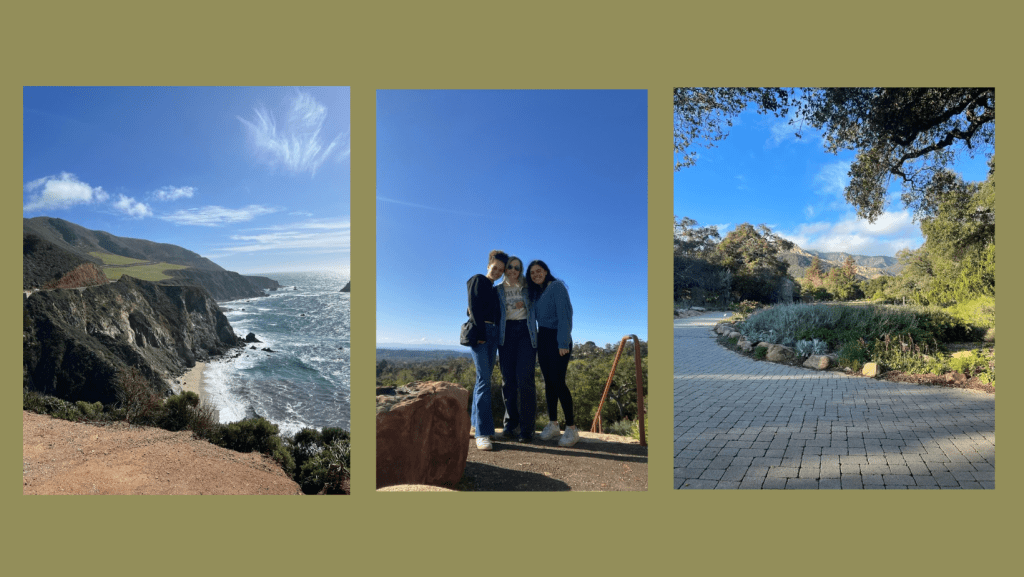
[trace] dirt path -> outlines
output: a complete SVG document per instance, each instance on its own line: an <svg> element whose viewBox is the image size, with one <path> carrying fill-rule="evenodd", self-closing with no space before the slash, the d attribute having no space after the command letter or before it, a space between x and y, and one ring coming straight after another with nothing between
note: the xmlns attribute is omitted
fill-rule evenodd
<svg viewBox="0 0 1024 577"><path fill-rule="evenodd" d="M572 448L559 447L556 440L542 441L536 438L529 444L499 440L494 442L492 451L478 451L473 439L468 439L470 446L466 469L459 489L470 491L647 491L647 469L648 449L632 438L581 432L581 440Z"/></svg>
<svg viewBox="0 0 1024 577"><path fill-rule="evenodd" d="M155 428L129 426L124 423L109 423L101 425L74 423L23 410L23 494L300 494L299 488L274 461L257 453L237 453L194 438L190 432L171 432Z"/></svg>

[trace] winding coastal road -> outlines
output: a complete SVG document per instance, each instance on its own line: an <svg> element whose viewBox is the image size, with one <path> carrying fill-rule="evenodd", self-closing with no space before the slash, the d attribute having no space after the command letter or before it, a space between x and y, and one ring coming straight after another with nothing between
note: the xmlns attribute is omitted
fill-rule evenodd
<svg viewBox="0 0 1024 577"><path fill-rule="evenodd" d="M724 318L721 312L674 320L674 488L686 489L995 489L995 395L967 390L892 382L752 360L718 345L711 329Z"/></svg>

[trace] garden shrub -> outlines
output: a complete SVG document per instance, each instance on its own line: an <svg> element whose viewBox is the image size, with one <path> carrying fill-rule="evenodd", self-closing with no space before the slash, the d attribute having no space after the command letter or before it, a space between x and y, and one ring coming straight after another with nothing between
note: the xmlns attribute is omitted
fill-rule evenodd
<svg viewBox="0 0 1024 577"><path fill-rule="evenodd" d="M765 359L767 354L767 347L761 346L757 346L753 352L753 357L756 359Z"/></svg>
<svg viewBox="0 0 1024 577"><path fill-rule="evenodd" d="M870 360L870 351L865 339L856 339L844 343L838 352L837 359L837 364L841 367L848 368L854 371L860 371L864 364Z"/></svg>

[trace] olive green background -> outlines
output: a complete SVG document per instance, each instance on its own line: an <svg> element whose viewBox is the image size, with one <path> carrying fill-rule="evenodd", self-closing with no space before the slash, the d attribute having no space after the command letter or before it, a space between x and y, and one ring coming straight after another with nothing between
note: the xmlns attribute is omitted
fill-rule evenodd
<svg viewBox="0 0 1024 577"><path fill-rule="evenodd" d="M14 278L1 308L4 370L1 481L5 563L44 575L59 572L162 574L219 571L283 574L414 571L418 574L587 574L852 573L963 573L1009 569L1013 564L1011 513L1021 509L1018 378L1004 367L998 402L1000 454L995 491L676 491L672 489L672 87L677 86L875 85L904 86L995 85L1002 108L1001 158L1017 158L1020 122L1019 31L1008 9L936 2L927 12L886 1L829 5L808 2L692 8L680 3L619 7L611 3L398 3L369 8L295 1L227 7L184 1L153 6L123 2L5 8L0 126L4 188L0 245L5 269L16 278L21 211L21 104L23 85L342 85L351 87L352 355L353 495L346 497L25 497L21 493L16 465L20 438L16 380L19 357ZM643 493L533 494L375 494L374 445L375 90L388 88L647 89L649 106L649 240L650 440L649 490ZM1019 257L1004 250L1001 272L1004 347L1014 352L1022 341L1014 329L1022 310L1005 287L1020 281ZM1005 215L1020 215L1017 163L1004 161L1001 245L1021 242L1020 226L1007 226Z"/></svg>

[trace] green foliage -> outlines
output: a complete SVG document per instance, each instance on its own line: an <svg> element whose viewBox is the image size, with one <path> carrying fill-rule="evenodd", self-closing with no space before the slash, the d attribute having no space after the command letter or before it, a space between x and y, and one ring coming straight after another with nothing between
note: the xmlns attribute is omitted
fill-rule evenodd
<svg viewBox="0 0 1024 577"><path fill-rule="evenodd" d="M768 348L764 346L756 346L753 351L753 357L756 359L762 360L766 358Z"/></svg>
<svg viewBox="0 0 1024 577"><path fill-rule="evenodd" d="M343 487L350 474L350 440L348 431L338 428L326 428L321 431L305 427L293 436L285 439L285 446L293 455L295 462L295 479L305 494L339 494L343 492Z"/></svg>
<svg viewBox="0 0 1024 577"><path fill-rule="evenodd" d="M870 348L864 339L856 339L844 342L838 351L837 358L837 364L841 367L848 368L854 371L860 371L864 364L870 361L871 352Z"/></svg>
<svg viewBox="0 0 1024 577"><path fill-rule="evenodd" d="M716 248L714 255L715 261L731 270L733 277L733 296L738 299L769 303L778 300L777 292L780 281L785 278L789 263L777 259L778 254L793 247L793 243L775 234L765 225L754 226L744 222L728 234Z"/></svg>
<svg viewBox="0 0 1024 577"><path fill-rule="evenodd" d="M214 427L208 434L209 440L215 444L239 452L258 452L268 455L280 464L289 475L293 475L295 468L295 461L291 453L286 449L278 435L279 430L277 426L262 418L258 417Z"/></svg>
<svg viewBox="0 0 1024 577"><path fill-rule="evenodd" d="M103 404L100 402L89 403L81 400L74 403L86 420L97 420L101 418L104 410Z"/></svg>

